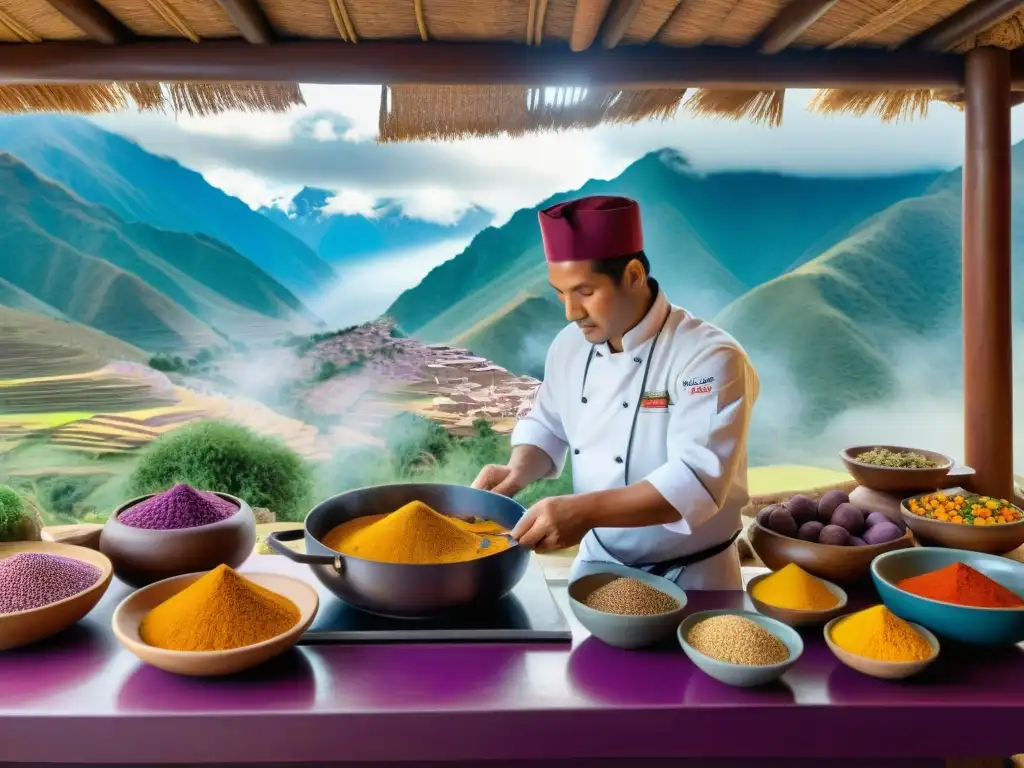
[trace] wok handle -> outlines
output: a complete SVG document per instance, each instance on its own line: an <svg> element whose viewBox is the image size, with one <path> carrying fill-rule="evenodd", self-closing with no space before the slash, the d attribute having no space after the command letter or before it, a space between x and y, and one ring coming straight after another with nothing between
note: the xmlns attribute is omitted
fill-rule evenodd
<svg viewBox="0 0 1024 768"><path fill-rule="evenodd" d="M285 541L296 541L305 537L305 532L302 528L283 531L277 531L270 533L267 537L267 545L277 553L297 563L312 565L325 565L334 567L339 572L342 568L341 555L319 555L296 552L284 544Z"/></svg>

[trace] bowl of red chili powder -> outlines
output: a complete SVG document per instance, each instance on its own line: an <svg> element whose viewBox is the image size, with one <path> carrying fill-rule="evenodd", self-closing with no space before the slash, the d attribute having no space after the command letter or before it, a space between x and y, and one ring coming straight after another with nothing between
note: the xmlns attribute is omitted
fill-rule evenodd
<svg viewBox="0 0 1024 768"><path fill-rule="evenodd" d="M224 493L198 490L180 482L166 491L130 500L114 511L103 528L100 539L100 551L111 559L116 577L132 586L139 587L178 575L211 570L222 563L236 569L252 554L256 539L255 515L244 500Z"/></svg>
<svg viewBox="0 0 1024 768"><path fill-rule="evenodd" d="M940 635L963 642L988 645L1009 645L1024 641L1024 564L1003 557L965 550L918 547L884 554L874 560L871 567L872 578L885 605L895 614L906 620L917 623Z"/></svg>

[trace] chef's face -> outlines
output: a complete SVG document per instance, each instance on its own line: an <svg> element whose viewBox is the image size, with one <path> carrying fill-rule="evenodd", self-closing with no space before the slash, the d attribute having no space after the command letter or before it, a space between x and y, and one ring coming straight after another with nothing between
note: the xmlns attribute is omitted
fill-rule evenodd
<svg viewBox="0 0 1024 768"><path fill-rule="evenodd" d="M578 325L589 343L598 344L619 338L636 322L637 304L645 283L646 276L640 262L633 260L626 268L621 280L617 282L613 277L593 270L592 261L548 263L549 280L564 306L567 320Z"/></svg>

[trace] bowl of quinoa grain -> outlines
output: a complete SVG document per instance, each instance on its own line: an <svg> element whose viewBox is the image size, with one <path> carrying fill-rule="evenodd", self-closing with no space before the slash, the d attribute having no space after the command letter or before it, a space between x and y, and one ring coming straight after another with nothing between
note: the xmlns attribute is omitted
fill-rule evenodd
<svg viewBox="0 0 1024 768"><path fill-rule="evenodd" d="M932 451L891 445L862 445L848 448L841 452L840 457L848 472L861 486L877 491L900 494L908 494L937 490L942 486L953 467L953 461L950 457Z"/></svg>
<svg viewBox="0 0 1024 768"><path fill-rule="evenodd" d="M111 581L113 570L111 562L101 552L78 546L41 541L0 543L0 652L43 640L68 628L86 616L102 598Z"/></svg>
<svg viewBox="0 0 1024 768"><path fill-rule="evenodd" d="M591 634L611 646L627 649L634 649L653 645L670 637L680 621L687 602L686 593L674 583L664 578L622 565L608 563L600 565L600 571L588 573L572 581L568 587L569 603L574 616Z"/></svg>
<svg viewBox="0 0 1024 768"><path fill-rule="evenodd" d="M696 612L682 621L677 630L677 638L685 654L703 672L725 684L741 687L752 687L773 682L783 675L803 654L803 642L799 633L782 622L754 612L728 609Z"/></svg>

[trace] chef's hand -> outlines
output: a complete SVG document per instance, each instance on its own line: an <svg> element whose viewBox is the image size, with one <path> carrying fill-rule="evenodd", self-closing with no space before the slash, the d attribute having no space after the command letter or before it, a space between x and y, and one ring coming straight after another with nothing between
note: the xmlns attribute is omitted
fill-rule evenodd
<svg viewBox="0 0 1024 768"><path fill-rule="evenodd" d="M511 465L495 465L491 464L484 466L472 484L472 488L491 491L511 498L529 483L521 481L523 480Z"/></svg>
<svg viewBox="0 0 1024 768"><path fill-rule="evenodd" d="M589 530L590 526L572 496L555 496L543 499L532 506L520 520L510 533L521 545L539 552L547 552L566 548L578 544Z"/></svg>

